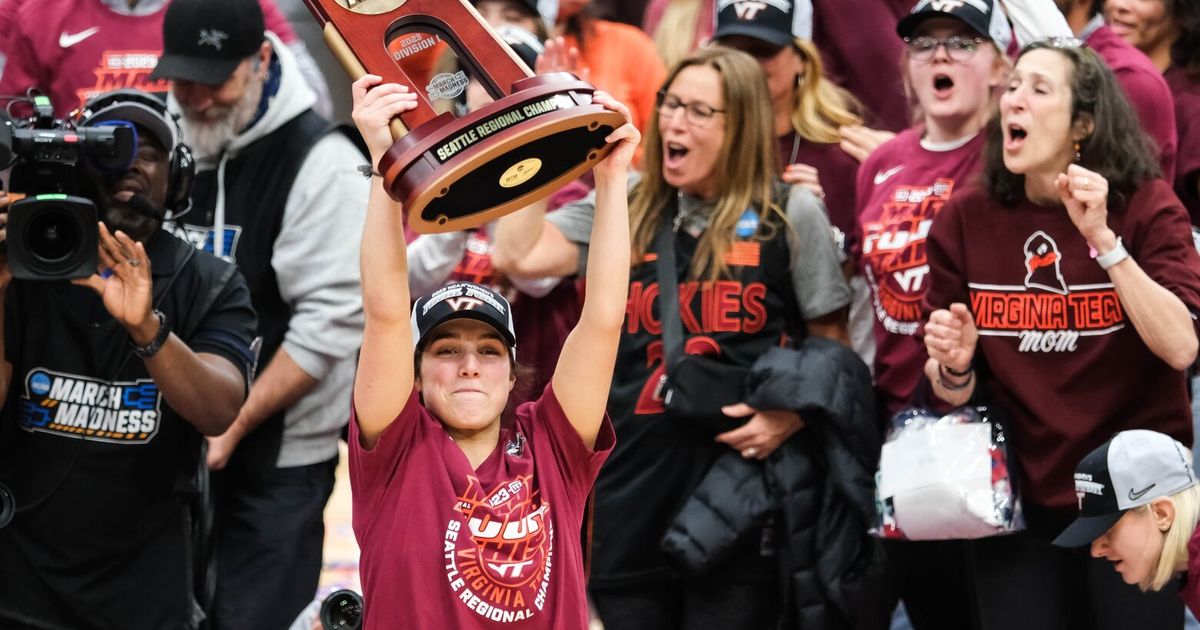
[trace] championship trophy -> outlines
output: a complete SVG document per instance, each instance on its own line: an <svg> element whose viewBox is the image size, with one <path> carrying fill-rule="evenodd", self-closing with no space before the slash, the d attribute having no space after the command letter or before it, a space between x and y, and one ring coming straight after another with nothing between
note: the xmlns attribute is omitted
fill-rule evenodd
<svg viewBox="0 0 1200 630"><path fill-rule="evenodd" d="M418 232L435 233L475 227L537 201L588 170L612 149L603 139L625 121L621 115L592 102L593 86L564 71L537 76L493 33L467 0L304 0L322 27L326 44L353 79L372 72L385 80L406 85L419 96L417 107L392 120L392 133L397 140L376 165L390 195L407 209L409 225ZM472 78L478 81L495 101L460 117L435 110L434 102L458 99ZM450 49L461 67L434 74L426 82L405 63L435 49L445 51Z"/></svg>

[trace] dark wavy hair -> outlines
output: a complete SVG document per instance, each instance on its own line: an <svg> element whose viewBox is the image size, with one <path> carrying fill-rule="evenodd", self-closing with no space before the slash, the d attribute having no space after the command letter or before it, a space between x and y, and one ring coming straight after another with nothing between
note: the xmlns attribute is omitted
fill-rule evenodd
<svg viewBox="0 0 1200 630"><path fill-rule="evenodd" d="M1072 126L1082 122L1091 122L1092 132L1080 142L1080 165L1103 176L1109 183L1109 209L1120 209L1143 181L1162 176L1156 156L1158 151L1153 142L1141 128L1135 111L1129 103L1111 71L1094 51L1075 45L1065 45L1057 40L1041 40L1030 43L1018 55L1017 60L1034 50L1044 49L1053 50L1071 62ZM989 120L984 158L983 183L990 195L1006 205L1014 205L1025 196L1025 177L1008 171L1003 160L1003 137L998 109Z"/></svg>
<svg viewBox="0 0 1200 630"><path fill-rule="evenodd" d="M1194 0L1165 0L1168 18L1175 21L1179 29L1179 36L1172 44L1170 54L1172 64L1182 68L1195 77L1200 77L1200 4Z"/></svg>

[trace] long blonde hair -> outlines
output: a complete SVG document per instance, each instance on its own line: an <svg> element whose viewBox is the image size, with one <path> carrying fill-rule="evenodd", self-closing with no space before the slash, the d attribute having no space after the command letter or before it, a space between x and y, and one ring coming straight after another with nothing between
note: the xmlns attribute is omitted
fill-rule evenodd
<svg viewBox="0 0 1200 630"><path fill-rule="evenodd" d="M702 10L702 0L669 0L652 35L658 54L667 68L673 67L685 58L695 47L695 35Z"/></svg>
<svg viewBox="0 0 1200 630"><path fill-rule="evenodd" d="M1160 590L1179 572L1177 568L1180 564L1185 564L1188 557L1188 544L1200 521L1200 486L1193 486L1166 498L1174 504L1175 514L1174 521L1166 533L1163 548L1155 569L1138 584L1143 591ZM1152 519L1151 504L1141 508L1148 512L1140 516Z"/></svg>
<svg viewBox="0 0 1200 630"><path fill-rule="evenodd" d="M835 84L824 76L824 68L818 51L813 43L797 37L793 42L793 47L803 60L806 68L803 79L794 93L791 120L796 133L803 139L813 142L827 144L840 142L839 126L861 125L863 106L851 93Z"/></svg>
<svg viewBox="0 0 1200 630"><path fill-rule="evenodd" d="M736 224L747 208L756 208L762 216L759 238L771 238L773 226L787 225L783 211L771 200L778 148L773 132L769 96L764 76L758 63L749 54L719 46L709 46L698 50L671 69L663 85L663 90L668 89L682 70L693 66L712 67L720 77L723 92L725 133L712 176L716 183L717 197L708 228L700 238L690 266L689 277L716 280L727 272L723 255L729 250ZM650 249L665 209L677 192L662 176L663 154L659 115L650 118L644 144L647 148L643 157L644 176L634 192L630 204L633 261L640 261Z"/></svg>

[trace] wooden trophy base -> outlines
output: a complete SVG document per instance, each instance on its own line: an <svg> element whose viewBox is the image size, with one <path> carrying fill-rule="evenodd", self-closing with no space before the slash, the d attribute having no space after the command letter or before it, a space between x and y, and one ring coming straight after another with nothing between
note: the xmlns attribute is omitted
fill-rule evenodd
<svg viewBox="0 0 1200 630"><path fill-rule="evenodd" d="M621 115L591 102L594 87L567 73L554 73L521 79L513 84L511 94L458 119L447 113L419 126L391 146L378 165L390 195L407 208L409 225L420 233L446 232L476 227L545 198L595 165L613 149L604 139L625 121Z"/></svg>

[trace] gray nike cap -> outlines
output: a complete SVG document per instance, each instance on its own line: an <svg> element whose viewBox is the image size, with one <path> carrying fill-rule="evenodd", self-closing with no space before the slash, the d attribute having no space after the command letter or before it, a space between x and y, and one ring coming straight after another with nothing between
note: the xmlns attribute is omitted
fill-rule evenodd
<svg viewBox="0 0 1200 630"><path fill-rule="evenodd" d="M1147 505L1157 498L1173 495L1196 485L1190 451L1179 442L1167 435L1149 430L1127 430L1119 433L1083 458L1076 470L1074 481L1080 509L1078 518L1055 539L1054 544L1063 547L1077 547L1089 544L1110 529L1127 510Z"/></svg>

